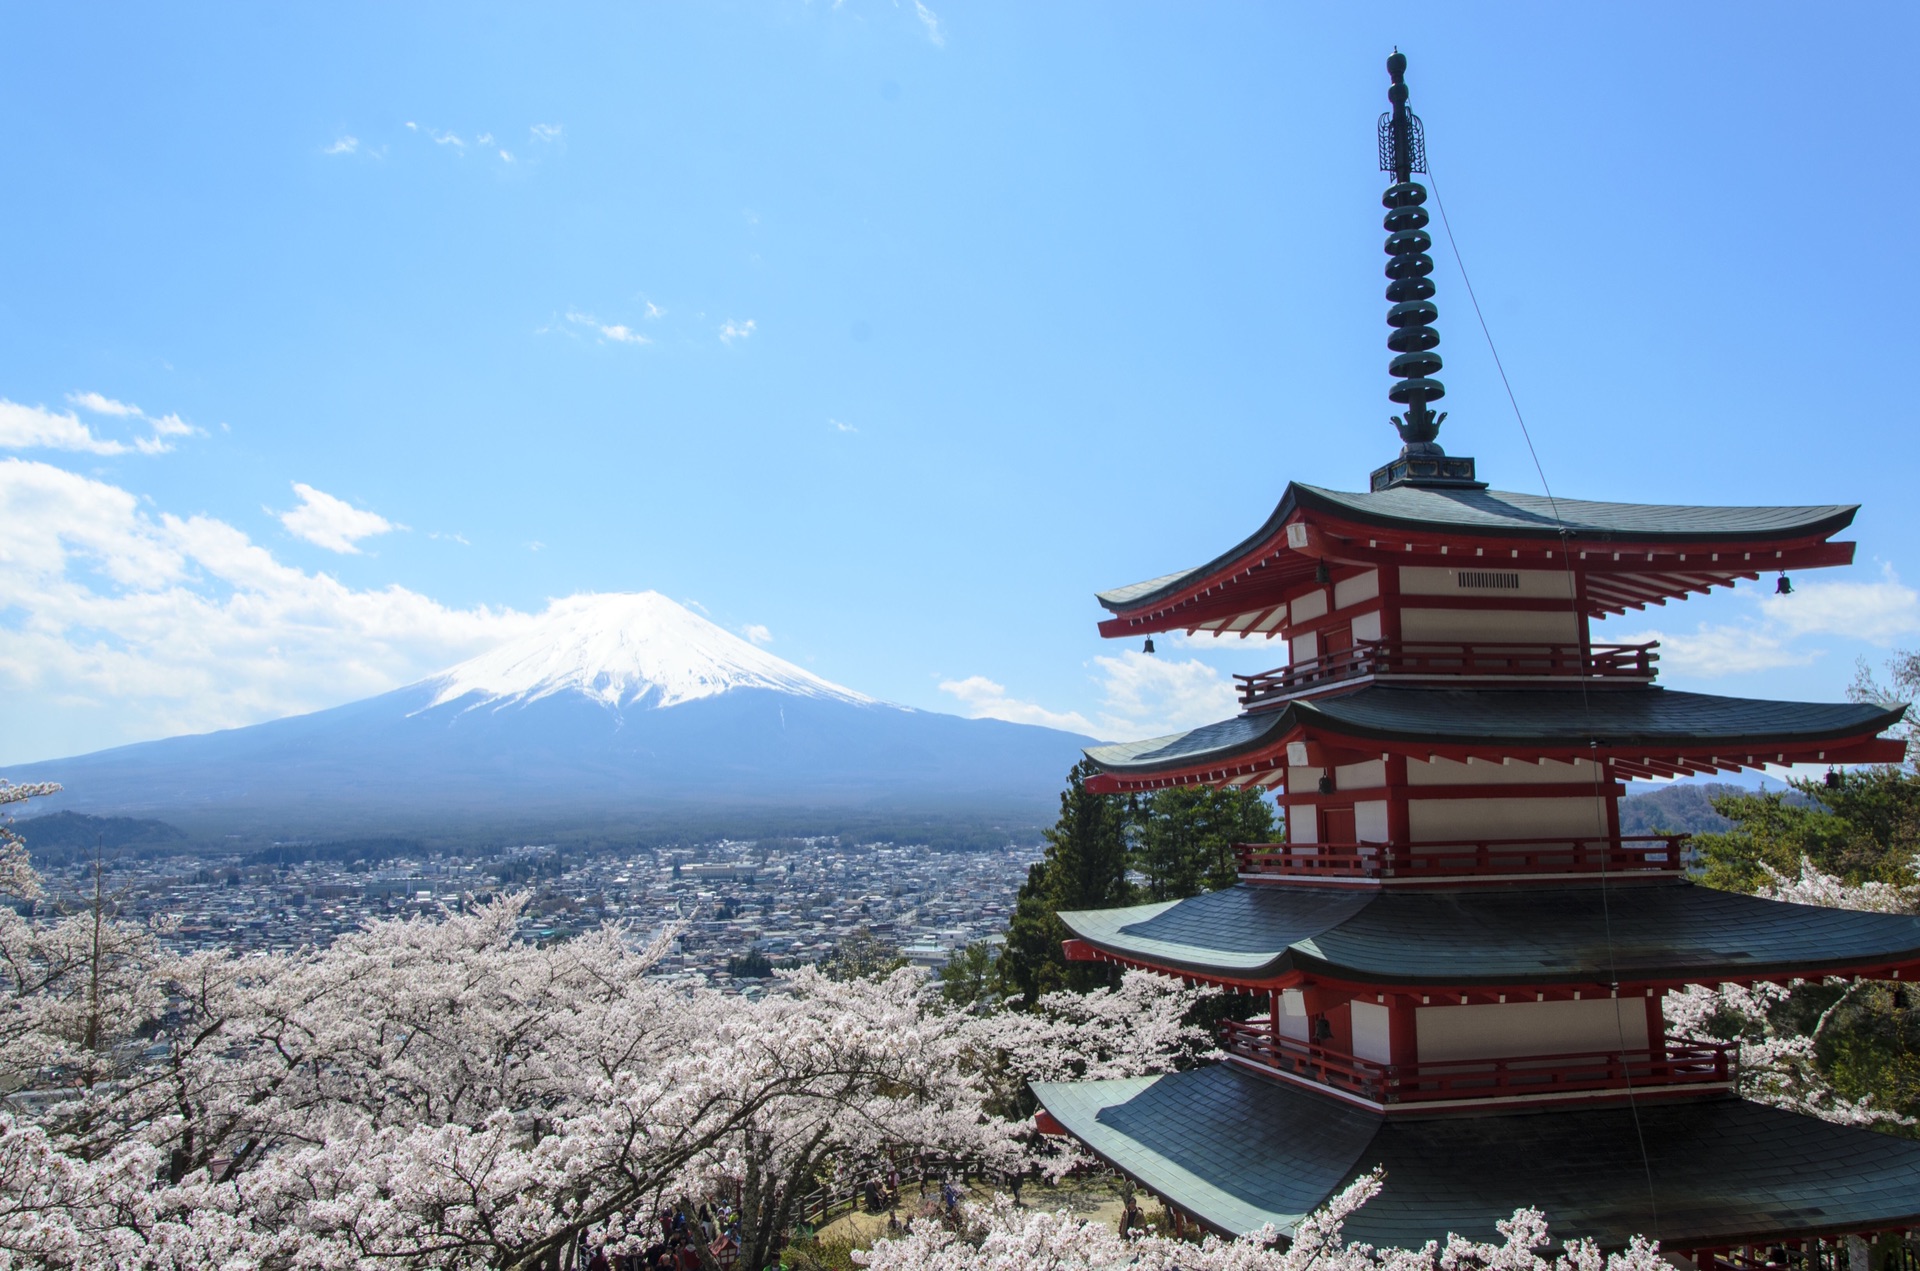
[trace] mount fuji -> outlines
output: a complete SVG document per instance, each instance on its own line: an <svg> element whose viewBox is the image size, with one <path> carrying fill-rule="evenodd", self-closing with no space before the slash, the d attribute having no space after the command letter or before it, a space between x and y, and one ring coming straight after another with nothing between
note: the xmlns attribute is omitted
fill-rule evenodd
<svg viewBox="0 0 1920 1271"><path fill-rule="evenodd" d="M161 816L210 829L298 830L658 823L730 827L956 817L969 821L1043 821L1087 738L1048 728L920 711L879 701L788 663L656 593L581 595L552 605L534 628L494 650L404 688L335 708L226 731L165 739L13 768L10 779L60 781L59 808L84 812Z"/></svg>

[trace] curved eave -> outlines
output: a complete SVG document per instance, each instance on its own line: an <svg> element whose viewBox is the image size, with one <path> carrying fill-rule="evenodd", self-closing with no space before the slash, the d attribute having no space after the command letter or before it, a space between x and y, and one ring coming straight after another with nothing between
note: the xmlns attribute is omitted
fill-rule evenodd
<svg viewBox="0 0 1920 1271"><path fill-rule="evenodd" d="M1641 986L1764 981L1827 975L1909 979L1920 972L1920 916L1863 913L1775 901L1674 882L1610 890L1545 886L1514 890L1390 892L1247 884L1174 902L1058 915L1079 944L1072 953L1254 991L1311 983L1360 989L1531 989L1616 984Z"/></svg>
<svg viewBox="0 0 1920 1271"><path fill-rule="evenodd" d="M1179 734L1144 741L1086 748L1085 755L1102 771L1086 784L1096 794L1193 784L1273 784L1286 764L1287 742L1310 739L1349 752L1339 763L1392 752L1417 757L1516 759L1600 757L1632 776L1665 769L1714 771L1808 762L1851 763L1899 762L1904 743L1879 736L1901 720L1907 706L1780 702L1727 698L1650 688L1580 691L1556 689L1447 689L1373 685L1345 694L1291 702L1277 711L1247 714Z"/></svg>
<svg viewBox="0 0 1920 1271"><path fill-rule="evenodd" d="M1606 546L1611 569L1623 570L1612 557L1648 557L1623 584L1598 589L1585 605L1593 613L1615 612L1756 576L1763 569L1805 569L1851 563L1853 545L1824 542L1852 522L1858 505L1759 508L1609 504L1489 491L1394 490L1370 494L1351 494L1290 483L1276 508L1254 533L1204 565L1096 594L1099 603L1114 616L1099 624L1102 635L1115 637L1194 627L1237 614L1252 617L1283 603L1287 594L1311 580L1321 557L1361 559L1373 551L1372 534L1423 537L1431 554L1444 543L1518 545L1555 552L1572 543ZM1764 559L1704 565L1678 549L1709 546L1760 554ZM1298 551L1288 545L1286 527L1295 520L1305 521L1327 536ZM1334 539L1369 548L1341 551ZM1394 560L1426 561L1415 554Z"/></svg>
<svg viewBox="0 0 1920 1271"><path fill-rule="evenodd" d="M1920 1220L1920 1143L1726 1097L1635 1106L1451 1117L1389 1118L1224 1063L1167 1075L1100 1082L1034 1083L1037 1100L1060 1126L1117 1169L1215 1230L1234 1237L1271 1225L1290 1236L1301 1219L1368 1170L1385 1167L1383 1192L1347 1218L1343 1237L1384 1247L1416 1248L1442 1230L1486 1241L1517 1208L1538 1207L1549 1215L1556 1240L1590 1239L1606 1248L1621 1248L1635 1235L1656 1236L1669 1250L1709 1249L1912 1226Z"/></svg>

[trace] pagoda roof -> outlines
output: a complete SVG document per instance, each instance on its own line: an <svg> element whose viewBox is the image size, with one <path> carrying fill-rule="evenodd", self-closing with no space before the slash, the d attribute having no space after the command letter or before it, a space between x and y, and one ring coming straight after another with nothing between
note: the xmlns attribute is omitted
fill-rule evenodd
<svg viewBox="0 0 1920 1271"><path fill-rule="evenodd" d="M1920 1143L1866 1129L1835 1124L1729 1097L1543 1112L1392 1118L1225 1064L1160 1076L1084 1083L1035 1083L1040 1104L1087 1147L1141 1184L1218 1231L1238 1236L1271 1224L1286 1235L1324 1202L1376 1166L1386 1171L1381 1193L1346 1220L1344 1237L1381 1246L1416 1248L1451 1231L1476 1240L1498 1241L1495 1224L1523 1206L1543 1210L1558 1242L1584 1237L1614 1249L1643 1234L1673 1251L1769 1242L1776 1237L1850 1233L1920 1225Z"/></svg>
<svg viewBox="0 0 1920 1271"><path fill-rule="evenodd" d="M1858 912L1765 899L1676 881L1611 886L1432 889L1329 888L1271 883L1243 884L1177 901L1057 915L1077 939L1115 960L1242 986L1276 987L1307 981L1374 987L1438 988L1697 983L1847 974L1920 966L1920 916Z"/></svg>
<svg viewBox="0 0 1920 1271"><path fill-rule="evenodd" d="M1109 637L1183 627L1218 629L1232 616L1267 609L1276 596L1311 581L1320 558L1358 562L1376 558L1423 565L1441 546L1477 543L1548 550L1548 557L1529 563L1536 568L1566 559L1567 549L1589 548L1597 555L1647 555L1612 584L1595 588L1589 606L1594 613L1614 612L1756 576L1759 569L1816 567L1850 562L1852 545L1823 542L1850 524L1859 505L1749 506L1660 505L1591 501L1479 489L1400 486L1374 492L1345 492L1290 482L1274 511L1253 534L1205 564L1096 594L1101 605L1116 615L1100 627ZM1289 541L1287 527L1299 521L1312 528L1305 545ZM1728 559L1709 558L1720 547Z"/></svg>
<svg viewBox="0 0 1920 1271"><path fill-rule="evenodd" d="M1536 757L1564 752L1608 758L1642 776L1663 769L1703 771L1828 758L1830 762L1896 762L1903 752L1894 741L1875 747L1877 735L1899 722L1906 708L1859 703L1801 703L1704 695L1649 686L1560 689L1446 688L1371 684L1343 694L1292 700L1280 709L1251 713L1174 735L1087 748L1087 757L1103 771L1088 787L1100 793L1162 785L1210 783L1274 772L1285 764L1285 743L1303 737L1346 746L1360 759L1385 749L1420 755L1460 752L1477 757Z"/></svg>

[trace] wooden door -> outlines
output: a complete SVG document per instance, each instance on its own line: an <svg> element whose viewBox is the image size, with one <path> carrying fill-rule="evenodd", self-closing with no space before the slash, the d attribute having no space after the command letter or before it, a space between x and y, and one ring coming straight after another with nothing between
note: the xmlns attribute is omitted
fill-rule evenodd
<svg viewBox="0 0 1920 1271"><path fill-rule="evenodd" d="M1350 844L1356 842L1355 815L1353 806L1343 807L1323 807L1318 811L1322 830L1321 842L1333 844Z"/></svg>

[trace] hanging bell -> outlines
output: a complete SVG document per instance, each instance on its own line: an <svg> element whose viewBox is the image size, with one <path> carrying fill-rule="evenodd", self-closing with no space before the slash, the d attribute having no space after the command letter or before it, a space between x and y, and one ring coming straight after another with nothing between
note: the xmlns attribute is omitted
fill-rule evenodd
<svg viewBox="0 0 1920 1271"><path fill-rule="evenodd" d="M1150 655L1155 653L1155 646L1152 637L1148 636L1145 640L1142 653Z"/></svg>
<svg viewBox="0 0 1920 1271"><path fill-rule="evenodd" d="M1830 767L1827 771L1824 778L1824 784L1827 789L1832 790L1840 789L1842 785L1842 775L1835 769Z"/></svg>
<svg viewBox="0 0 1920 1271"><path fill-rule="evenodd" d="M1783 572L1777 577L1775 595L1788 595L1793 593L1793 586L1789 577Z"/></svg>
<svg viewBox="0 0 1920 1271"><path fill-rule="evenodd" d="M1317 562L1314 579L1317 584L1325 585L1331 581L1329 568L1323 558Z"/></svg>
<svg viewBox="0 0 1920 1271"><path fill-rule="evenodd" d="M1324 770L1318 781L1318 792L1323 795L1335 793L1336 787L1335 778L1330 770Z"/></svg>
<svg viewBox="0 0 1920 1271"><path fill-rule="evenodd" d="M1314 1030L1314 1039L1316 1043L1323 1044L1332 1040L1334 1035L1330 1022L1324 1014L1317 1017Z"/></svg>

